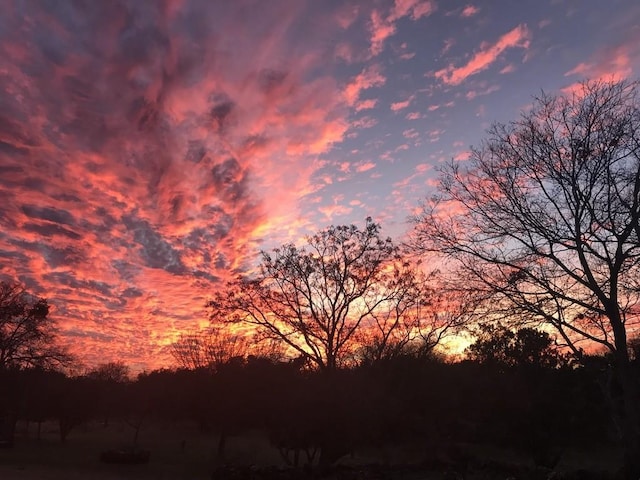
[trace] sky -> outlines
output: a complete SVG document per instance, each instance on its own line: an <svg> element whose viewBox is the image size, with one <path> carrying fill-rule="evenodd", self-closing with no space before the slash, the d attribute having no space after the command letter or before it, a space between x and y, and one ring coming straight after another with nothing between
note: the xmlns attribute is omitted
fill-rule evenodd
<svg viewBox="0 0 640 480"><path fill-rule="evenodd" d="M381 224L384 233L399 241L411 228L408 218L424 199L435 193L439 165L452 160L464 162L472 145L478 145L493 122L515 120L536 94L568 92L584 79L637 79L640 71L640 4L635 0L450 0L156 0L71 1L63 0L0 0L0 280L21 282L30 292L48 299L62 341L87 366L119 359L137 370L171 365L170 346L179 334L207 326L206 300L228 280L256 265L259 252L305 236L332 224L363 224L368 215Z"/></svg>

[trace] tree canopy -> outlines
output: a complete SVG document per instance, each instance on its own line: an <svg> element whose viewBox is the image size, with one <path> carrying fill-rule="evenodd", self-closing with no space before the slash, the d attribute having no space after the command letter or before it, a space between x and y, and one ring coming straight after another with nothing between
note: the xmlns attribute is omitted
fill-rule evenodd
<svg viewBox="0 0 640 480"><path fill-rule="evenodd" d="M49 306L46 299L36 297L28 293L21 285L4 282L0 282L0 370L11 368L42 367L52 367L66 363L71 359L62 347L56 344L56 338L53 321L49 316Z"/></svg>
<svg viewBox="0 0 640 480"><path fill-rule="evenodd" d="M211 321L241 323L255 327L263 337L277 340L321 369L333 370L351 359L364 331L375 339L376 356L383 356L420 336L426 338L428 332L439 328L431 315L427 316L430 293L423 274L400 257L398 249L390 239L381 237L379 225L368 219L363 229L354 226L331 226L308 238L305 246L286 244L270 253L263 252L259 272L255 276L238 278L215 296L209 305Z"/></svg>
<svg viewBox="0 0 640 480"><path fill-rule="evenodd" d="M550 335L546 332L527 327L520 328L514 331L502 325L485 324L480 326L476 341L467 348L466 352L469 358L478 362L497 366L508 367L555 368L565 364L565 358L557 349Z"/></svg>
<svg viewBox="0 0 640 480"><path fill-rule="evenodd" d="M453 162L443 171L439 193L416 219L414 246L421 252L442 252L455 261L453 271L460 289L486 291L492 296L484 308L489 317L549 324L578 357L582 356L581 342L587 340L602 345L611 352L619 386L625 392L618 408L625 411L627 424L626 439L632 455L640 459L640 418L637 406L640 388L629 367L628 338L639 327L640 287L640 100L638 82L586 82L575 92L562 95L540 94L518 120L505 124L496 124L488 131L488 139L472 151L468 162ZM637 460L629 476L640 476L640 464Z"/></svg>

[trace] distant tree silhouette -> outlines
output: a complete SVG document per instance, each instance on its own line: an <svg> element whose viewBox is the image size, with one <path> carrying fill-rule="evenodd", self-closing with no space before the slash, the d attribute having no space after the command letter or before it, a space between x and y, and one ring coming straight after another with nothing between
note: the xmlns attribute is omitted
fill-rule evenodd
<svg viewBox="0 0 640 480"><path fill-rule="evenodd" d="M213 326L204 331L181 334L177 341L171 345L171 354L179 367L188 369L209 368L215 370L221 365L236 357L244 357L248 354L249 348L248 340L244 335L233 333L220 326Z"/></svg>
<svg viewBox="0 0 640 480"><path fill-rule="evenodd" d="M335 370L349 359L357 343L357 333L367 328L377 329L381 334L378 338L384 347L394 337L389 333L403 324L416 321L416 311L420 305L428 305L424 280L418 271L400 258L398 249L389 238L382 238L379 226L369 218L363 230L355 226L331 226L308 238L304 248L289 244L274 250L273 254L263 252L259 273L249 278L239 278L217 293L209 304L211 321L218 322L242 323L256 327L263 337L278 340L322 370Z"/></svg>
<svg viewBox="0 0 640 480"><path fill-rule="evenodd" d="M0 370L11 368L42 367L46 368L59 366L69 362L71 357L62 347L56 344L56 338L54 330L54 322L49 316L49 307L46 300L29 294L21 285L4 282L0 282Z"/></svg>
<svg viewBox="0 0 640 480"><path fill-rule="evenodd" d="M117 413L122 413L123 409L125 386L131 380L130 375L130 368L122 362L118 361L114 362L109 362L98 365L86 374L87 379L93 383L96 391L95 408L103 417L103 426L107 427L112 416Z"/></svg>
<svg viewBox="0 0 640 480"><path fill-rule="evenodd" d="M89 380L85 377L68 377L61 374L56 382L55 391L50 400L54 405L55 410L59 423L59 429L60 439L64 444L72 430L94 417L96 412L96 406L95 402L96 398L94 389L90 388Z"/></svg>
<svg viewBox="0 0 640 480"><path fill-rule="evenodd" d="M627 336L638 327L640 300L640 102L638 82L618 82L587 82L572 93L558 96L541 94L517 122L493 125L486 141L472 152L469 162L454 162L445 169L440 185L440 195L426 205L422 214L417 217L414 246L421 252L441 252L458 261L454 270L459 290L480 290L492 295L484 306L487 313L522 321L542 322L552 327L578 358L583 354L577 342L585 339L603 346L611 352L617 398L615 407L624 417L625 477L636 480L640 475L640 380L631 367Z"/></svg>
<svg viewBox="0 0 640 480"><path fill-rule="evenodd" d="M531 367L554 368L565 364L566 358L556 347L553 340L548 333L528 327L519 328L515 331L500 324L482 324L478 328L477 340L466 349L468 357L481 363L505 367L521 367L526 366Z"/></svg>
<svg viewBox="0 0 640 480"><path fill-rule="evenodd" d="M120 361L101 363L89 371L86 376L92 379L106 382L123 383L130 380L130 368L124 363Z"/></svg>

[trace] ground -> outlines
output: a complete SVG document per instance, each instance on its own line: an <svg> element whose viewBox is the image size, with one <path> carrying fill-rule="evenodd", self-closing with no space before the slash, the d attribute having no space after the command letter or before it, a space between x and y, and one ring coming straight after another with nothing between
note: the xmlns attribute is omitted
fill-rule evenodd
<svg viewBox="0 0 640 480"><path fill-rule="evenodd" d="M209 433L202 433L189 423L149 424L140 429L139 446L152 452L148 465L110 465L99 462L101 451L130 445L133 439L133 429L124 423L112 422L107 426L94 421L73 430L64 444L59 441L57 425L53 423L43 423L40 440L37 436L36 425L19 424L14 448L0 450L0 480L211 480L241 480L282 479L294 480L307 474L282 470L284 466L277 451L271 447L266 437L257 431L229 439L226 462L234 467L222 466L216 459L217 435ZM424 455L424 449L419 445L406 445L358 452L341 460L341 467L325 472L314 472L313 477L331 480L428 480L457 479L452 468L445 467L448 458L439 458L437 467L414 466ZM531 460L521 453L504 448L473 445L465 449L472 459L472 465L464 480L547 479L550 472L534 469ZM600 472L588 478L606 478L605 472L614 471L615 452L595 448L565 451L557 470L560 472ZM571 477L556 474L556 478L587 478L584 473ZM389 467L401 464L409 467Z"/></svg>

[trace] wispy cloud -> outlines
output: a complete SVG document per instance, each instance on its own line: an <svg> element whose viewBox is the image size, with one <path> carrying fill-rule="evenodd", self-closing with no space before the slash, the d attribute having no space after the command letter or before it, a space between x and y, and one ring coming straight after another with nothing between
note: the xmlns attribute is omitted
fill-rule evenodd
<svg viewBox="0 0 640 480"><path fill-rule="evenodd" d="M479 13L480 9L476 6L469 4L463 8L461 12L461 16L466 18L471 17Z"/></svg>
<svg viewBox="0 0 640 480"><path fill-rule="evenodd" d="M415 97L415 95L410 96L410 97L403 101L395 102L390 105L390 109L395 112L405 109L410 106L413 101Z"/></svg>
<svg viewBox="0 0 640 480"><path fill-rule="evenodd" d="M436 9L436 5L434 1L430 0L395 0L394 5L386 16L380 9L375 9L371 11L369 28L370 32L370 51L372 56L377 56L383 51L386 40L396 33L396 22L403 17L408 17L414 21L426 16L431 15Z"/></svg>
<svg viewBox="0 0 640 480"><path fill-rule="evenodd" d="M575 76L596 80L600 80L623 79L631 77L635 72L640 71L640 30L634 35L629 35L623 42L605 47L594 53L590 59L580 63L570 70L565 73L566 77Z"/></svg>
<svg viewBox="0 0 640 480"><path fill-rule="evenodd" d="M525 24L521 24L501 37L496 43L483 45L479 49L466 64L456 67L452 64L445 68L435 72L435 77L446 84L453 85L457 85L463 82L469 77L487 69L494 63L495 63L504 51L511 48L521 48L525 49L529 48L531 34Z"/></svg>
<svg viewBox="0 0 640 480"><path fill-rule="evenodd" d="M364 69L347 84L344 90L344 99L348 105L353 106L359 100L361 92L368 89L385 85L386 79L382 74L380 65L374 64Z"/></svg>

